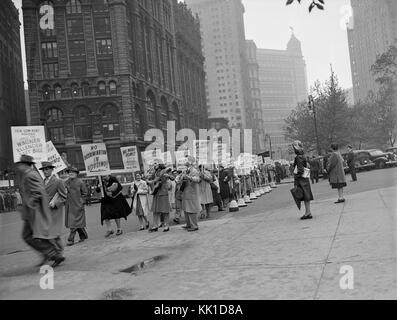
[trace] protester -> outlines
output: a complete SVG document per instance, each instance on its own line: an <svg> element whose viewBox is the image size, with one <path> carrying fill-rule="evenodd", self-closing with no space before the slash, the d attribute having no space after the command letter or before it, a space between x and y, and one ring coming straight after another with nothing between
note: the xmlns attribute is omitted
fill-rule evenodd
<svg viewBox="0 0 397 320"><path fill-rule="evenodd" d="M114 234L111 224L111 220L115 220L117 228L116 232L116 236L121 235L123 232L121 228L120 219L123 218L127 221L127 217L131 212L131 208L122 192L122 187L118 180L114 176L108 175L103 177L103 196L101 200L101 225L105 222L107 229L105 236L106 238Z"/></svg>
<svg viewBox="0 0 397 320"><path fill-rule="evenodd" d="M200 195L200 203L202 207L202 210L205 210L206 214L202 213L200 217L202 219L209 218L210 216L211 204L213 203L213 199L211 187L210 183L213 181L212 176L210 172L202 165L200 165L199 168L200 180L199 184L200 192L199 197Z"/></svg>
<svg viewBox="0 0 397 320"><path fill-rule="evenodd" d="M154 179L149 181L148 181L152 188L153 199L152 203L153 221L153 225L149 232L157 232L160 225L160 218L162 214L164 217L164 227L163 232L169 232L169 216L170 208L169 197L168 192L171 187L169 180L168 169L162 164L158 164L155 169Z"/></svg>
<svg viewBox="0 0 397 320"><path fill-rule="evenodd" d="M178 224L180 223L182 208L182 196L183 192L181 189L182 181L178 178L181 176L182 172L183 171L175 171L173 172L175 179L176 184L175 201L175 217L173 221Z"/></svg>
<svg viewBox="0 0 397 320"><path fill-rule="evenodd" d="M301 189L303 195L303 199L305 207L305 214L299 219L303 220L308 219L312 219L311 209L310 206L310 201L314 200L311 188L309 178L304 177L305 168L308 169L308 165L305 155L304 157L304 152L302 143L298 140L293 142L292 147L296 155L294 162L294 183L295 187Z"/></svg>
<svg viewBox="0 0 397 320"><path fill-rule="evenodd" d="M65 210L65 226L70 229L70 233L67 244L69 246L73 245L76 232L78 233L80 239L79 242L82 242L88 239L88 235L85 229L86 225L86 221L84 203L85 203L84 198L87 194L87 190L86 186L82 180L77 177L79 173L78 169L74 167L69 167L68 170L69 174L69 178L66 182L67 196Z"/></svg>
<svg viewBox="0 0 397 320"><path fill-rule="evenodd" d="M347 186L346 182L344 170L343 165L343 159L338 149L338 143L332 143L331 146L332 153L328 161L327 167L326 171L327 171L332 189L338 189L338 200L334 203L341 203L345 202L343 195L343 188Z"/></svg>
<svg viewBox="0 0 397 320"><path fill-rule="evenodd" d="M223 207L226 207L229 201L230 195L230 191L229 182L231 178L227 170L225 170L223 166L220 166L219 178L220 190L221 196L223 203Z"/></svg>
<svg viewBox="0 0 397 320"><path fill-rule="evenodd" d="M220 193L220 190L219 181L217 177L217 171L214 171L212 175L213 180L211 184L210 182L213 198L213 205L215 205L218 207L218 211L224 211L223 207L222 206L222 201Z"/></svg>
<svg viewBox="0 0 397 320"><path fill-rule="evenodd" d="M42 260L38 266L44 265L48 261L53 261L52 267L55 267L64 261L65 259L59 251L53 241L57 236L51 235L52 217L48 204L48 198L43 181L37 171L33 169L34 162L32 157L28 155L22 155L16 165L21 175L21 189L22 205L18 208L21 213L22 219L24 222L22 234L23 240L30 246L41 254Z"/></svg>
<svg viewBox="0 0 397 320"><path fill-rule="evenodd" d="M57 248L59 253L63 253L63 245L61 239L62 230L63 224L63 211L67 196L67 192L66 190L65 183L55 175L53 173L54 167L51 162L42 162L40 170L42 170L44 175L44 181L45 189L47 193L49 202L48 205L50 209L52 216L52 223L50 233L55 236L54 242Z"/></svg>
<svg viewBox="0 0 397 320"><path fill-rule="evenodd" d="M182 182L181 190L183 191L182 200L182 208L185 214L186 226L183 226L190 232L199 230L197 219L197 214L201 211L200 196L200 189L199 185L200 181L200 173L194 166L195 159L189 156L186 161L187 171L183 174L181 178Z"/></svg>
<svg viewBox="0 0 397 320"><path fill-rule="evenodd" d="M169 199L170 205L170 215L175 217L176 207L176 187L175 174L175 170L171 172L171 173L169 176L169 182L171 186L171 187L168 192Z"/></svg>
<svg viewBox="0 0 397 320"><path fill-rule="evenodd" d="M147 229L149 229L148 214L149 216L149 201L148 199L149 187L146 182L142 178L141 173L135 173L135 180L132 186L132 199L131 208L133 213L138 217L140 225L140 231Z"/></svg>
<svg viewBox="0 0 397 320"><path fill-rule="evenodd" d="M355 155L353 149L354 148L350 145L348 145L347 163L352 179L352 181L357 181L356 171L355 162Z"/></svg>

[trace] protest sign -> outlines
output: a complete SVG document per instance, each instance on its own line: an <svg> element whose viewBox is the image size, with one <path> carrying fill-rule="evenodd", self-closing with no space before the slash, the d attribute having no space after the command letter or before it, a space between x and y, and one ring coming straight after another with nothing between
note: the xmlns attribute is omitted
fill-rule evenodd
<svg viewBox="0 0 397 320"><path fill-rule="evenodd" d="M176 169L179 170L183 171L187 170L186 164L186 160L190 153L187 149L185 150L183 150L175 151Z"/></svg>
<svg viewBox="0 0 397 320"><path fill-rule="evenodd" d="M172 156L170 151L166 151L168 152L164 152L163 155L164 163L166 167L173 167L173 163Z"/></svg>
<svg viewBox="0 0 397 320"><path fill-rule="evenodd" d="M130 146L128 147L121 147L120 149L122 156L125 171L126 170L128 170L133 172L140 171L137 148L136 146Z"/></svg>
<svg viewBox="0 0 397 320"><path fill-rule="evenodd" d="M86 170L86 176L95 176L108 175L111 173L110 170L109 160L108 159L106 145L103 143L98 143L94 144L81 145L83 156L84 162Z"/></svg>
<svg viewBox="0 0 397 320"><path fill-rule="evenodd" d="M164 163L164 156L160 149L152 149L154 150L150 150L142 152L141 153L142 161L145 173L146 172L147 172L156 164Z"/></svg>
<svg viewBox="0 0 397 320"><path fill-rule="evenodd" d="M44 126L12 126L11 130L13 153L14 162L18 162L23 154L32 156L35 162L47 161L47 151L45 135Z"/></svg>
<svg viewBox="0 0 397 320"><path fill-rule="evenodd" d="M196 160L196 163L199 165L207 165L208 163L208 141L206 140L194 140L193 143L193 156Z"/></svg>
<svg viewBox="0 0 397 320"><path fill-rule="evenodd" d="M227 146L226 144L218 143L214 143L213 146L213 151L212 153L213 157L213 161L217 166L221 165L223 166L227 166Z"/></svg>
<svg viewBox="0 0 397 320"><path fill-rule="evenodd" d="M56 173L58 173L63 170L67 169L67 167L62 158L53 144L52 141L48 141L46 144L47 150L47 161L51 162L55 167L53 172Z"/></svg>

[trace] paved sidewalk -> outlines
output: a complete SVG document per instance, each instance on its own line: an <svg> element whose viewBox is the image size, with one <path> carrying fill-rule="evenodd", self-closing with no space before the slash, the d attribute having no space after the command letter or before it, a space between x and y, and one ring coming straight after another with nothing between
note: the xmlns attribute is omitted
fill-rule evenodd
<svg viewBox="0 0 397 320"><path fill-rule="evenodd" d="M65 249L67 259L64 264L55 269L54 290L41 290L39 286L40 276L38 270L30 267L39 260L34 252L25 252L2 257L0 263L0 299L234 299L397 299L397 223L396 200L397 187L350 195L345 204L334 204L334 198L312 203L313 220L300 221L296 206L266 212L266 195L261 197L248 207L220 219L200 222L199 232L189 233L174 225L168 233L135 232L107 240L91 241ZM354 290L344 290L340 288L340 267L346 265L354 268ZM119 272L143 261L148 262L148 266L133 273ZM264 208L261 213L247 215L243 214L258 206ZM277 187L273 192L289 192L289 185ZM153 257L159 260L154 263Z"/></svg>

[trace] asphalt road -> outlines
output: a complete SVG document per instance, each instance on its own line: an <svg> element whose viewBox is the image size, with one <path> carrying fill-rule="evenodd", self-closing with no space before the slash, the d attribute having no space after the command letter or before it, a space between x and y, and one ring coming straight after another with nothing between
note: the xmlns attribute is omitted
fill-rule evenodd
<svg viewBox="0 0 397 320"><path fill-rule="evenodd" d="M18 213L4 213L0 215L0 259L7 255L26 250L31 250L23 242L20 235L22 228L22 222ZM397 168L388 168L386 169L376 170L358 173L358 182L350 182L350 175L347 176L348 187L344 190L346 198L351 194L395 186L397 185ZM269 194L245 208L233 214L233 216L244 216L257 213L265 209L265 213L277 209L287 207L294 206L289 190L293 186L290 184L280 184L278 188ZM89 239L98 239L103 238L105 231L105 227L100 225L100 219L99 204L95 204L86 208L86 214L87 228ZM337 198L337 191L331 189L327 181L321 179L319 183L315 183L312 187L313 194L316 201L332 198ZM130 215L128 221L122 220L122 227L125 233L138 231L139 225L137 217ZM218 218L226 214L231 214L227 211L218 213L215 207L212 213L212 219ZM63 239L66 239L69 230L64 229L63 235ZM301 214L297 210L297 215Z"/></svg>

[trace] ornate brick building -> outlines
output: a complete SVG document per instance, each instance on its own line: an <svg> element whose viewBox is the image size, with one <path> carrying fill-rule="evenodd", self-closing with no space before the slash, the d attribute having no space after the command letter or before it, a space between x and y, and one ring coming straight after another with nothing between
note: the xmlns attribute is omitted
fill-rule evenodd
<svg viewBox="0 0 397 320"><path fill-rule="evenodd" d="M200 23L198 17L194 17L191 11L186 4L173 0L175 11L175 25L177 45L177 57L183 108L183 112L185 120L185 127L193 129L198 135L198 129L204 129L208 127L207 105L206 101L205 84L204 59L202 51L202 45L200 31Z"/></svg>
<svg viewBox="0 0 397 320"><path fill-rule="evenodd" d="M26 116L24 96L24 89L22 67L19 13L11 0L2 0L0 3L0 177L4 169L12 167L13 159L10 126L26 125Z"/></svg>
<svg viewBox="0 0 397 320"><path fill-rule="evenodd" d="M178 75L177 54L189 61L185 65L191 66L201 60L197 55L198 45L193 48L181 34L177 37L174 9L179 8L174 0L57 0L48 1L23 0L23 8L31 117L31 124L45 124L47 128L47 139L52 140L59 151L67 153L68 161L82 169L84 168L80 145L93 142L106 142L112 169L122 168L122 161L119 147L129 145L137 145L141 151L149 143L143 141L144 134L148 128L160 128L166 130L166 120L175 120L178 128L184 125L183 107L200 117L202 112L195 112L194 108L203 108L198 96L193 100L187 96L182 100L181 82ZM53 10L54 16L54 29L44 29L40 23ZM177 51L177 42L188 46ZM203 76L198 68L198 79ZM193 58L189 58L189 51Z"/></svg>

